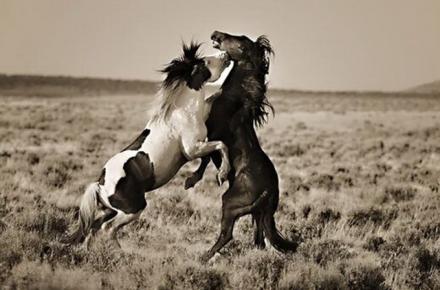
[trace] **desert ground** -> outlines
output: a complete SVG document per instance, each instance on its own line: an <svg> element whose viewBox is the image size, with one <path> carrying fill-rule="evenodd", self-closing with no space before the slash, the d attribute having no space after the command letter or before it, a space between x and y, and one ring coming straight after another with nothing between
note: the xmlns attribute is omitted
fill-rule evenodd
<svg viewBox="0 0 440 290"><path fill-rule="evenodd" d="M148 205L138 221L124 228L119 235L123 250L110 249L104 238L98 235L88 250L80 246L68 246L60 243L60 238L76 220L77 206L86 186L97 179L106 160L119 151L141 132L148 118L147 111L152 95L129 95L37 96L3 95L0 99L0 287L4 289L440 289L440 96L427 94L337 93L291 93L279 91L269 95L277 113L258 132L262 146L275 164L280 178L280 204L275 218L280 232L287 238L302 241L296 253L280 254L269 246L264 251L253 248L253 230L251 217L244 217L236 225L233 240L207 265L201 264L197 258L216 241L219 230L221 196L227 186L218 187L215 180L215 171L212 164L203 179L195 188L185 191L183 187L185 178L198 162L187 164L167 186L146 195Z"/></svg>

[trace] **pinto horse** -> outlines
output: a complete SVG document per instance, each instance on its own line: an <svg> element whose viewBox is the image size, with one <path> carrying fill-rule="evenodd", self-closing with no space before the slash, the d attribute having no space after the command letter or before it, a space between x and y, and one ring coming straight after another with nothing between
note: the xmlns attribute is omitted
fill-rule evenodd
<svg viewBox="0 0 440 290"><path fill-rule="evenodd" d="M278 205L279 199L278 177L274 165L262 149L255 131L255 126L260 126L266 122L269 111L273 109L266 96L267 85L264 78L268 73L270 56L273 52L269 40L264 36L260 36L255 42L245 36L236 36L216 31L211 36L215 48L227 53L234 62L234 66L221 87L221 94L214 102L207 122L208 140L222 140L229 149L229 159L232 164L232 168L228 175L229 187L222 197L222 208L221 231L218 240L210 250L201 257L202 261L207 261L217 252L232 239L233 229L236 220L245 214L251 214L256 224L254 235L254 241L257 247L265 248L264 236L266 236L272 245L278 250L283 252L297 250L297 243L286 240L279 233L275 226L274 215ZM185 189L192 187L202 178L207 165L212 160L218 168L224 161L215 153L203 158L199 168L185 182Z"/></svg>
<svg viewBox="0 0 440 290"><path fill-rule="evenodd" d="M183 56L172 60L162 71L166 75L158 95L159 100L158 107L143 131L132 143L107 161L98 180L90 185L85 191L80 206L78 227L67 237L66 242L75 243L86 241L100 229L104 229L109 235L111 240L120 248L116 237L117 231L123 226L137 219L147 204L143 193L159 188L167 183L185 163L216 151L221 155L222 163L218 175L219 184L226 180L230 167L227 148L222 141L206 141L207 131L205 123L215 96L205 96L204 83L216 81L230 62L226 54L203 58L198 55L199 44L192 43L188 46L183 45Z"/></svg>

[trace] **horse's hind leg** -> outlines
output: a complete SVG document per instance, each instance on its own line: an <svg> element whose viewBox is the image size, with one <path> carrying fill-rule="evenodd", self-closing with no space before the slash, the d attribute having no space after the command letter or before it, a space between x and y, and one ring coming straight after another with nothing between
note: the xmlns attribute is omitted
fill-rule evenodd
<svg viewBox="0 0 440 290"><path fill-rule="evenodd" d="M222 248L231 240L232 240L233 234L233 229L235 222L238 217L239 216L233 216L231 212L227 211L226 212L224 211L222 216L221 227L221 231L219 236L216 242L209 251L204 254L201 258L201 262L204 263L214 256L214 254L220 250Z"/></svg>
<svg viewBox="0 0 440 290"><path fill-rule="evenodd" d="M254 242L257 248L262 249L266 248L265 247L264 235L263 228L263 223L262 225L263 219L263 215L259 212L255 213L252 214L252 215L256 225L255 224L254 237Z"/></svg>
<svg viewBox="0 0 440 290"><path fill-rule="evenodd" d="M268 195L266 191L261 194L255 201L250 204L246 205L242 205L237 207L231 208L225 207L225 205L232 204L231 200L228 199L236 193L233 189L229 189L223 196L223 208L221 226L221 230L220 235L217 241L211 249L201 257L201 262L207 262L211 257L228 243L233 237L233 228L236 220L240 217L247 214L252 213L255 209L259 208Z"/></svg>
<svg viewBox="0 0 440 290"><path fill-rule="evenodd" d="M120 228L138 218L147 205L144 193L150 189L154 182L153 166L147 154L143 152L138 152L135 157L129 159L123 166L126 176L122 177L117 183L113 194L108 197L109 202L112 207L117 210L117 215L112 219L102 225L108 232L111 240L119 247L121 246L117 240L117 233Z"/></svg>
<svg viewBox="0 0 440 290"><path fill-rule="evenodd" d="M97 233L101 228L104 223L110 220L115 217L117 213L115 210L108 208L103 208L100 215L96 218L91 227L91 231L90 232L87 236L84 243L86 246L87 249L90 245L91 240Z"/></svg>
<svg viewBox="0 0 440 290"><path fill-rule="evenodd" d="M121 248L120 244L117 238L117 233L122 227L139 218L140 214L141 214L142 210L141 210L136 213L125 213L121 211L119 211L115 217L111 222L109 227L108 228L108 233L111 240L119 248Z"/></svg>
<svg viewBox="0 0 440 290"><path fill-rule="evenodd" d="M92 232L95 234L100 230L102 225L106 222L110 220L116 216L117 212L117 211L114 210L109 208L105 208L104 210L103 208L102 214L96 218L93 224L92 225Z"/></svg>
<svg viewBox="0 0 440 290"><path fill-rule="evenodd" d="M120 191L118 194L118 202L114 202L113 206L117 209L114 215L102 223L101 228L107 233L110 240L117 248L121 248L121 247L117 239L117 232L124 226L137 219L145 208L146 204L145 197L139 194L137 199L128 199L127 194L123 195ZM115 205L118 205L117 208Z"/></svg>

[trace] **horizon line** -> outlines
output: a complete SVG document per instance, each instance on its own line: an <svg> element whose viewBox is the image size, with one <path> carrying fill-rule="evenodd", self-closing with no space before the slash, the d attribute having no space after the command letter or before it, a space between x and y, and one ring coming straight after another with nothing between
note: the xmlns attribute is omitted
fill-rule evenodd
<svg viewBox="0 0 440 290"><path fill-rule="evenodd" d="M419 84L413 86L402 90L386 90L364 89L366 90L358 89L350 89L346 90L342 89L311 89L297 88L275 87L268 87L268 91L294 92L303 93L330 93L335 94L340 93L344 94L349 93L365 94L366 93L377 93L381 94L400 93L398 94L407 93L416 93L425 94L419 92L411 91L411 90L423 85L438 81L439 80L432 80L432 81ZM163 81L157 80L134 78L125 78L98 76L85 76L62 74L48 74L18 73L8 73L0 72L0 77L4 76L9 77L31 77L54 78L79 79L100 80L114 81L131 82L141 82L154 84L158 84ZM207 84L207 86L215 87L220 85ZM270 80L266 83L270 84Z"/></svg>

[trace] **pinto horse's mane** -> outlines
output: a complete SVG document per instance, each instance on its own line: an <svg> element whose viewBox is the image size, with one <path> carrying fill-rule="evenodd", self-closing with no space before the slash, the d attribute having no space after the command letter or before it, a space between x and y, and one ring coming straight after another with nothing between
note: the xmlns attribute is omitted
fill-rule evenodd
<svg viewBox="0 0 440 290"><path fill-rule="evenodd" d="M182 92L182 83L172 89L166 88L162 86L158 92L155 96L154 99L150 105L151 110L149 110L151 118L150 117L150 122L156 122L163 121L167 119L174 105L178 95Z"/></svg>
<svg viewBox="0 0 440 290"><path fill-rule="evenodd" d="M203 62L203 58L199 56L198 51L201 45L201 44L192 41L189 45L183 44L183 54L179 57L174 59L161 70L166 76L161 85L160 89L154 99L150 112L151 117L149 122L155 122L167 119L175 103L176 98L182 93L185 86L188 86L189 88L198 90L204 82L204 79L198 80L194 84L194 67ZM207 78L204 74L203 78ZM203 75L203 71L202 74L197 75Z"/></svg>
<svg viewBox="0 0 440 290"><path fill-rule="evenodd" d="M259 37L255 42L257 49L257 53L251 57L250 61L254 64L255 73L245 77L241 87L247 92L243 96L243 105L248 116L253 122L255 126L260 127L267 122L267 118L271 111L273 115L275 111L272 105L267 98L267 83L265 78L269 71L270 60L270 56L275 54L267 37L263 35Z"/></svg>

